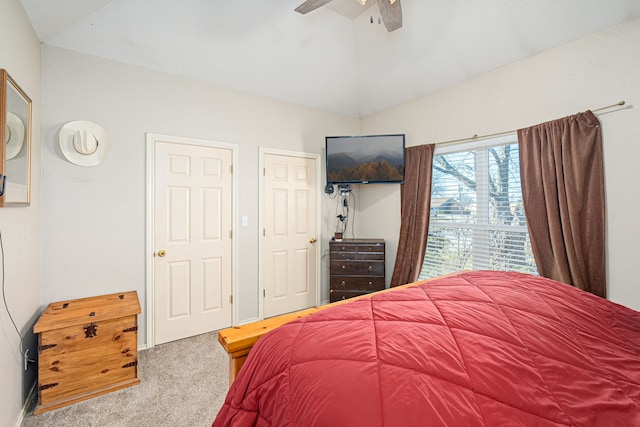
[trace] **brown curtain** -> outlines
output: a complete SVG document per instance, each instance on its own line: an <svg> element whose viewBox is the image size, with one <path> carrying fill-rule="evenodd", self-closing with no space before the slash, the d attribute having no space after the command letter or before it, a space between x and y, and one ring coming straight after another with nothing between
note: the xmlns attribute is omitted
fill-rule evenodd
<svg viewBox="0 0 640 427"><path fill-rule="evenodd" d="M577 287L602 297L606 297L605 234L605 196L601 128L598 119L590 110L576 115L518 130L523 199L532 247L539 274Z"/></svg>
<svg viewBox="0 0 640 427"><path fill-rule="evenodd" d="M421 146L407 147L405 154L405 178L404 183L401 187L401 223L397 254L390 286L393 287L413 282L417 280L421 270L426 249L429 221L432 179L432 167L435 144L430 144Z"/></svg>

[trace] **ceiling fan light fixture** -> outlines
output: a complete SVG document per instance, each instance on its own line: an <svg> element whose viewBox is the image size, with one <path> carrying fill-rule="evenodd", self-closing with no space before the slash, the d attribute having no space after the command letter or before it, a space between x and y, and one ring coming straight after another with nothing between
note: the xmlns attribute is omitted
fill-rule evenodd
<svg viewBox="0 0 640 427"><path fill-rule="evenodd" d="M365 5L366 5L367 0L355 0L364 6ZM389 0L390 5L391 4L394 4L397 0Z"/></svg>
<svg viewBox="0 0 640 427"><path fill-rule="evenodd" d="M388 32L394 31L402 27L402 13L401 2L398 0L377 0L378 6L380 12L381 20L385 25ZM331 0L306 0L294 10L302 15L310 12L333 1ZM364 5L366 4L366 0L355 0Z"/></svg>

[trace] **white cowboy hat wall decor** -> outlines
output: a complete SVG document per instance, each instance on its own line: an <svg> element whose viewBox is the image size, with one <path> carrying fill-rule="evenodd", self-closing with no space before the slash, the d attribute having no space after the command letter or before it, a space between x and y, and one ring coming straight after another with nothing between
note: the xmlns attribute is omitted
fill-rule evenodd
<svg viewBox="0 0 640 427"><path fill-rule="evenodd" d="M68 161L79 166L98 166L105 158L109 149L109 141L105 130L100 126L92 122L86 121L73 121L64 125L59 132L59 140L61 151Z"/></svg>
<svg viewBox="0 0 640 427"><path fill-rule="evenodd" d="M5 137L6 151L6 159L9 160L15 158L20 152L23 146L25 138L25 127L23 121L17 116L11 112L7 112L6 123L6 133Z"/></svg>

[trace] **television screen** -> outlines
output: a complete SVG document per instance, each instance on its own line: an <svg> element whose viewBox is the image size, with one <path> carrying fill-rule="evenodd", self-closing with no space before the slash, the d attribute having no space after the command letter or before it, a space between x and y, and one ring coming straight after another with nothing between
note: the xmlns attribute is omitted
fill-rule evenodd
<svg viewBox="0 0 640 427"><path fill-rule="evenodd" d="M326 169L327 183L333 184L362 183L402 183L404 179L404 156L405 134L389 135L355 136L326 137Z"/></svg>

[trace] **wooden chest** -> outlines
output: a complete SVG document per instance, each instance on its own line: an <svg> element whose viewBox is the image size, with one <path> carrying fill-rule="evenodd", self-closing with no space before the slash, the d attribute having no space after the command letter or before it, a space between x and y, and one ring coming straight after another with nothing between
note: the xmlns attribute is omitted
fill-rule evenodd
<svg viewBox="0 0 640 427"><path fill-rule="evenodd" d="M52 303L48 306L34 326L34 333L39 334L38 343L38 403L33 413L37 414L101 395L123 388L139 384L137 364L137 315L141 312L137 294L135 291L93 297Z"/></svg>
<svg viewBox="0 0 640 427"><path fill-rule="evenodd" d="M340 242L330 241L330 302L333 302L384 289L385 285L385 244L383 239L345 239Z"/></svg>

